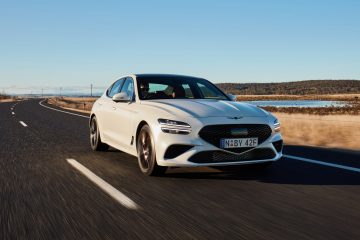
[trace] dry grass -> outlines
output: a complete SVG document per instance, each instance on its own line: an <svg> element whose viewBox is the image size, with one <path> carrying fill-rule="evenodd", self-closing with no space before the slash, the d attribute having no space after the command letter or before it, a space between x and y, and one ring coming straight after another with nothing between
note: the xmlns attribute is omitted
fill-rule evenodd
<svg viewBox="0 0 360 240"><path fill-rule="evenodd" d="M284 113L293 114L302 114L321 115L325 116L330 115L360 115L360 103L354 103L354 104L341 107L330 106L328 107L271 107L273 106L261 107L264 109L270 112Z"/></svg>
<svg viewBox="0 0 360 240"><path fill-rule="evenodd" d="M342 115L319 116L306 114L296 114L274 113L279 119L281 123L281 130L286 144L303 145L310 145L359 150L360 148L360 116Z"/></svg>
<svg viewBox="0 0 360 240"><path fill-rule="evenodd" d="M8 99L0 99L0 103L11 102L15 101L15 99L10 98Z"/></svg>
<svg viewBox="0 0 360 240"><path fill-rule="evenodd" d="M0 94L0 103L6 102L10 102L17 101L18 99L17 97L13 97L8 95Z"/></svg>
<svg viewBox="0 0 360 240"><path fill-rule="evenodd" d="M282 134L286 144L324 146L329 147L360 150L360 115L326 115L324 116L308 114L290 113L277 113L273 113L278 117L281 122ZM83 112L89 112L96 98L53 98L48 101L53 104L64 108L73 109Z"/></svg>
<svg viewBox="0 0 360 240"><path fill-rule="evenodd" d="M95 102L97 98L85 98L77 97L79 98L69 97L64 97L58 98L60 97L53 97L55 98L50 98L48 101L49 104L52 104L63 108L75 110L83 112L90 112L94 103Z"/></svg>

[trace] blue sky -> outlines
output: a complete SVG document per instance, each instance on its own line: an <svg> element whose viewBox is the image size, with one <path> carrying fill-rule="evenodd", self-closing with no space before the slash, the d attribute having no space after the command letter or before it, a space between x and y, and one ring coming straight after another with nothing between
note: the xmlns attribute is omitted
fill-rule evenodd
<svg viewBox="0 0 360 240"><path fill-rule="evenodd" d="M21 88L36 88L81 87L90 85L105 86L120 76L129 73L172 73L192 75L204 77L214 82L268 82L291 81L311 79L360 79L360 1L344 0L297 0L207 1L186 0L176 1L67 1L31 0L23 1L0 1L0 89Z"/></svg>

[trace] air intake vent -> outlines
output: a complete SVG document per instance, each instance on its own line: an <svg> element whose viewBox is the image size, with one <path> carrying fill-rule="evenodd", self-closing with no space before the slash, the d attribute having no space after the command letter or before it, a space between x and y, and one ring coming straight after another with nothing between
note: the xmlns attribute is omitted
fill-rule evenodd
<svg viewBox="0 0 360 240"><path fill-rule="evenodd" d="M236 162L245 161L262 160L273 159L276 155L274 151L272 149L268 148L257 148L245 153L240 155L234 154L229 153L221 151L206 151L198 153L192 156L189 160L190 162L199 163L215 163Z"/></svg>
<svg viewBox="0 0 360 240"><path fill-rule="evenodd" d="M280 141L276 141L272 143L273 145L277 151L277 152L281 152L283 147L283 140L278 140Z"/></svg>
<svg viewBox="0 0 360 240"><path fill-rule="evenodd" d="M175 158L179 156L194 147L190 145L172 145L166 150L164 158L166 159L170 159Z"/></svg>

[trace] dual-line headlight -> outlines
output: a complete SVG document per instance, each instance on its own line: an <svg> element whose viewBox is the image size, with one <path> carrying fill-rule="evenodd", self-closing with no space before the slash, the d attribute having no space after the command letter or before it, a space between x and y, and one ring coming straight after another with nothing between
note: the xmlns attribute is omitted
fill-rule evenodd
<svg viewBox="0 0 360 240"><path fill-rule="evenodd" d="M190 133L191 131L191 126L188 124L184 122L174 120L164 119L158 119L158 121L161 126L161 130L166 133L177 134L181 134L185 135Z"/></svg>
<svg viewBox="0 0 360 240"><path fill-rule="evenodd" d="M274 128L275 132L280 132L280 123L277 118L276 120L275 118L274 123Z"/></svg>

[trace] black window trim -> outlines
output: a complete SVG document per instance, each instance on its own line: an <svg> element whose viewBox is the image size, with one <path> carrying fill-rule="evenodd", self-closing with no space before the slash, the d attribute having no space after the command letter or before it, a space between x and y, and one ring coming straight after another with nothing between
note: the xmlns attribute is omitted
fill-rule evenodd
<svg viewBox="0 0 360 240"><path fill-rule="evenodd" d="M122 77L124 78L121 78L117 80L114 82L113 83L107 90L106 92L106 96L111 99L113 98L109 96L109 93L112 89L116 82L117 83L119 81L123 80L120 87L120 92L124 84L127 77Z"/></svg>
<svg viewBox="0 0 360 240"><path fill-rule="evenodd" d="M134 79L130 76L126 76L128 77L124 77L124 80L120 90L121 93L123 87L125 83L128 79L133 82L133 94L131 102L135 102L136 101L136 97L135 93L136 95L135 91L136 93L135 88L135 83Z"/></svg>

